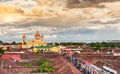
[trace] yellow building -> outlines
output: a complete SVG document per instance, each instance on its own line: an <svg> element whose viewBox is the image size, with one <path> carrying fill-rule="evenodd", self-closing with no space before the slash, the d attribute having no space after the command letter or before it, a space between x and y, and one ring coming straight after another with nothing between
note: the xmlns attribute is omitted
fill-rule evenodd
<svg viewBox="0 0 120 74"><path fill-rule="evenodd" d="M54 52L60 52L60 47L56 46L53 47L49 49L51 50L49 51Z"/></svg>
<svg viewBox="0 0 120 74"><path fill-rule="evenodd" d="M38 31L37 31L34 37L36 38L33 40L29 40L31 41L26 42L26 37L27 36L23 35L22 40L22 48L31 48L35 46L47 46L47 42L46 44L44 41L43 35L40 35Z"/></svg>
<svg viewBox="0 0 120 74"><path fill-rule="evenodd" d="M31 41L26 42L26 37L27 36L23 35L22 40L22 48L33 48L33 52L38 52L40 50L45 51L58 52L60 51L60 48L58 47L48 46L47 43L44 42L44 37L41 35L40 35L38 31L37 31L34 37L35 37L34 40L29 40Z"/></svg>

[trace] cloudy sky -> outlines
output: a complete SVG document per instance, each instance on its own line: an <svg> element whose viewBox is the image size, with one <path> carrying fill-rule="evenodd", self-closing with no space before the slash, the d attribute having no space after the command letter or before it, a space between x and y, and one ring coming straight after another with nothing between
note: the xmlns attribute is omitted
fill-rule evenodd
<svg viewBox="0 0 120 74"><path fill-rule="evenodd" d="M0 40L8 42L17 41L19 41L20 43L23 34L25 34L27 36L27 40L29 40L34 39L34 35L36 31L39 31L44 37L46 41L79 41L98 40L120 40L120 1L110 2L103 3L99 3L98 6L104 5L104 7L100 8L96 7L70 8L67 7L67 0L0 0ZM82 1L84 0L79 0Z"/></svg>

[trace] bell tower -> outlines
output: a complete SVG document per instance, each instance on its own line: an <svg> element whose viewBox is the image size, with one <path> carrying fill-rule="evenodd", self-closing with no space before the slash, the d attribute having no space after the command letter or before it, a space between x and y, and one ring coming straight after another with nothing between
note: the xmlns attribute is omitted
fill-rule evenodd
<svg viewBox="0 0 120 74"><path fill-rule="evenodd" d="M22 46L25 45L26 45L26 38L25 33L22 38Z"/></svg>

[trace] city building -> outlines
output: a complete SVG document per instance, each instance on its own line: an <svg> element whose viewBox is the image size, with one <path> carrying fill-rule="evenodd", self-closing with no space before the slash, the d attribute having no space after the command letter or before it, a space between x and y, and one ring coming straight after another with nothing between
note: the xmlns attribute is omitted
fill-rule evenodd
<svg viewBox="0 0 120 74"><path fill-rule="evenodd" d="M112 50L112 54L115 56L120 56L120 48L116 48Z"/></svg>
<svg viewBox="0 0 120 74"><path fill-rule="evenodd" d="M22 40L22 48L33 48L33 52L38 52L36 51L42 50L43 52L47 51L58 52L60 51L60 48L58 47L52 46L48 46L46 42L45 44L44 37L44 36L38 33L40 32L37 31L34 37L36 38L33 40L29 40L31 41L26 42L26 37L27 36L23 35Z"/></svg>
<svg viewBox="0 0 120 74"><path fill-rule="evenodd" d="M29 40L31 41L26 42L26 37L27 36L23 35L22 40L22 48L31 48L35 46L47 46L47 43L44 42L44 38L42 34L41 36L38 31L37 31L34 37L36 38L33 40Z"/></svg>

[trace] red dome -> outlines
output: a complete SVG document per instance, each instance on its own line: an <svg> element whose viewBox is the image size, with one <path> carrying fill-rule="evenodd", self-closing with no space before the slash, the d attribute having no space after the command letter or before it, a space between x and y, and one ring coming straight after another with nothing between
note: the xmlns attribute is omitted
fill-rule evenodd
<svg viewBox="0 0 120 74"><path fill-rule="evenodd" d="M23 35L23 39L24 38L27 36Z"/></svg>
<svg viewBox="0 0 120 74"><path fill-rule="evenodd" d="M40 37L40 35L38 31L37 31L35 35L35 37Z"/></svg>
<svg viewBox="0 0 120 74"><path fill-rule="evenodd" d="M40 34L36 34L34 35L38 37L39 36L40 38Z"/></svg>

